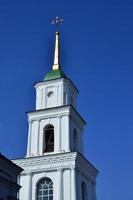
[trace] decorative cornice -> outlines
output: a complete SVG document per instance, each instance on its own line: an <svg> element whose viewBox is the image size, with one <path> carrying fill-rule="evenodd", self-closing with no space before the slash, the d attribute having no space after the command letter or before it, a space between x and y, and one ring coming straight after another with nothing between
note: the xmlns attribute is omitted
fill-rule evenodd
<svg viewBox="0 0 133 200"><path fill-rule="evenodd" d="M75 163L76 157L76 153L69 153L63 154L65 153L59 153L61 154L48 155L35 157L25 158L26 159L13 160L14 163L20 166L25 169L27 169L27 170L32 168L33 169L37 168L37 169L41 168L46 169L44 168L49 168L49 165L51 169L56 167L61 168L63 166L68 166L66 165L70 166L73 163Z"/></svg>
<svg viewBox="0 0 133 200"><path fill-rule="evenodd" d="M69 78L58 78L56 79L44 81L41 81L34 84L33 86L36 88L39 86L43 86L49 84L53 84L57 82L62 82L63 84L63 81L69 82L70 83L72 88L73 88L73 91L74 89L76 93L80 93L79 92L77 88Z"/></svg>
<svg viewBox="0 0 133 200"><path fill-rule="evenodd" d="M30 172L34 173L52 171L54 171L66 169L73 169L77 171L83 176L84 176L94 184L98 173L97 169L78 152L70 152L66 153L62 153L50 155L40 156L27 158L23 159L13 160L13 162L23 168L24 168L24 171L20 174L25 175Z"/></svg>
<svg viewBox="0 0 133 200"><path fill-rule="evenodd" d="M75 118L77 118L79 124L80 123L82 126L87 123L84 120L72 105L63 105L65 106L60 106L49 108L37 110L29 112L27 112L29 120L33 121L34 120L38 120L47 119L48 117L50 118L54 118L60 116L71 116Z"/></svg>
<svg viewBox="0 0 133 200"><path fill-rule="evenodd" d="M78 171L81 172L82 176L88 177L90 180L90 181L94 181L95 183L95 180L98 174L98 171L85 157L81 154L79 152L76 160L76 166Z"/></svg>

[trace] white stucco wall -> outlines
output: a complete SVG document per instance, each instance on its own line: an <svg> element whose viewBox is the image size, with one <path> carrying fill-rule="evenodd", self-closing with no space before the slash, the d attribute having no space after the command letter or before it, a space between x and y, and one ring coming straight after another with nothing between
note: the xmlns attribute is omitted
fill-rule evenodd
<svg viewBox="0 0 133 200"><path fill-rule="evenodd" d="M87 186L88 200L96 200L94 183L97 175L97 170L80 154L83 154L83 129L85 122L76 110L76 99L78 91L69 79L62 78L54 80L37 83L35 86L36 90L36 110L33 112L29 112L28 115L29 128L28 137L27 154L25 159L13 161L24 169L20 177L20 185L22 185L19 195L20 200L36 200L36 187L39 180L46 177L50 178L53 182L54 194L53 200L82 200L81 187L83 180ZM44 138L44 128L50 123L54 128L54 152L48 152L43 153ZM76 130L76 140L74 140L74 130Z"/></svg>
<svg viewBox="0 0 133 200"><path fill-rule="evenodd" d="M88 200L96 200L95 195L95 181L97 174L97 170L85 159L79 154L74 152L72 153L63 153L52 155L43 156L23 159L14 161L15 163L24 168L24 170L21 175L20 178L20 185L24 186L20 189L19 198L21 200L37 200L36 197L36 187L38 183L41 179L46 177L51 179L53 182L53 186L54 190L53 195L53 200L82 200L81 187L82 182L85 182L87 188L87 192Z"/></svg>
<svg viewBox="0 0 133 200"><path fill-rule="evenodd" d="M76 129L77 131L77 143L76 147L79 152L83 153L83 148L82 150L83 142L83 136L82 138L83 133L83 129L84 123L79 116L71 106L67 106L63 107L59 107L51 109L33 112L28 114L29 126L28 140L27 153L27 157L31 157L35 156L44 155L43 151L44 139L44 129L46 125L50 124L54 126L54 152L51 153L56 153L73 151L73 130Z"/></svg>
<svg viewBox="0 0 133 200"><path fill-rule="evenodd" d="M67 79L62 78L60 79L56 79L54 80L37 83L35 86L36 90L36 110L42 109L59 106L71 104L76 108L76 104L77 90L73 84ZM50 94L50 91L52 95L48 95Z"/></svg>

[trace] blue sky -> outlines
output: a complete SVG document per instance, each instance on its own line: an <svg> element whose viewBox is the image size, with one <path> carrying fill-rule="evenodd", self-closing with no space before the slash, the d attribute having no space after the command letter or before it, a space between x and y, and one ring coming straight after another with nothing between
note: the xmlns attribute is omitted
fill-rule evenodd
<svg viewBox="0 0 133 200"><path fill-rule="evenodd" d="M116 0L100 1L59 0L54 1L48 0L19 0L1 0L0 3L0 109L1 113L0 118L0 151L10 158L17 158L24 157L26 152L28 124L25 112L30 111L35 109L35 91L33 87L34 83L43 79L44 75L50 70L53 62L54 28L50 23L53 18L58 15L65 19L61 27L61 63L62 69L67 75L76 85L80 91L78 99L78 110L87 122L87 126L85 127L84 142L85 156L97 167L100 172L97 181L97 196L98 200L115 200L113 199L129 200L133 200L133 158L132 154L133 150L133 11L133 1L120 1Z"/></svg>

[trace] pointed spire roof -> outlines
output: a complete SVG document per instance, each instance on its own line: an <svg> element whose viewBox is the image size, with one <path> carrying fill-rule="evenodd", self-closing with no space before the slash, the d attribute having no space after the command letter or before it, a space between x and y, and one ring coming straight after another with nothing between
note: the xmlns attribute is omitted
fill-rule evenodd
<svg viewBox="0 0 133 200"><path fill-rule="evenodd" d="M59 70L60 69L60 65L59 60L60 62L59 58L60 60L59 53L59 32L56 32L55 46L54 57L53 71L54 70Z"/></svg>
<svg viewBox="0 0 133 200"><path fill-rule="evenodd" d="M60 43L59 34L60 36L59 31L56 31L55 36L55 44L54 57L54 61L52 71L48 72L44 78L44 81L49 80L60 78L65 78L66 76L60 69L60 50L59 41ZM56 29L58 29L59 24L62 22L62 21L63 20L58 17L56 17L54 21L51 23L56 25Z"/></svg>

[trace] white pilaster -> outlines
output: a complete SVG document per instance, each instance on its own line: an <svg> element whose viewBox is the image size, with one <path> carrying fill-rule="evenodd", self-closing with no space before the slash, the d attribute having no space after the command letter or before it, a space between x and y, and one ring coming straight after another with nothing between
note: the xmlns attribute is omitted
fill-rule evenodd
<svg viewBox="0 0 133 200"><path fill-rule="evenodd" d="M63 200L63 169L58 169L58 196L59 194L58 199L59 200Z"/></svg>
<svg viewBox="0 0 133 200"><path fill-rule="evenodd" d="M27 152L27 153L26 157L30 157L31 151L31 139L32 125L32 121L29 121L29 125L28 138Z"/></svg>
<svg viewBox="0 0 133 200"><path fill-rule="evenodd" d="M37 120L37 155L39 155L39 145L40 131L40 120Z"/></svg>
<svg viewBox="0 0 133 200"><path fill-rule="evenodd" d="M58 123L56 131L57 131L56 137L57 135L56 142L56 149L54 149L58 152L61 152L61 116L58 116L57 119L57 125Z"/></svg>
<svg viewBox="0 0 133 200"><path fill-rule="evenodd" d="M27 191L28 191L27 195L27 199L24 200L32 200L32 173L27 173L27 179L28 183L26 184L28 184L28 188Z"/></svg>
<svg viewBox="0 0 133 200"><path fill-rule="evenodd" d="M44 110L47 106L47 101L46 88L44 86L42 89L42 97L41 98L43 107L42 105L42 107Z"/></svg>
<svg viewBox="0 0 133 200"><path fill-rule="evenodd" d="M66 117L66 150L69 151L70 151L70 138L69 125L69 115L64 116Z"/></svg>
<svg viewBox="0 0 133 200"><path fill-rule="evenodd" d="M76 197L76 177L75 173L76 173L74 168L71 168L71 200L77 200Z"/></svg>
<svg viewBox="0 0 133 200"><path fill-rule="evenodd" d="M63 100L64 100L63 96L64 96L63 88L63 84L61 84L61 94L60 105L63 105Z"/></svg>
<svg viewBox="0 0 133 200"><path fill-rule="evenodd" d="M20 174L17 178L17 184L20 185ZM19 199L19 191L17 194L17 198Z"/></svg>
<svg viewBox="0 0 133 200"><path fill-rule="evenodd" d="M82 199L81 192L81 178L79 172L77 170L77 182L76 180L77 184L77 200L81 200Z"/></svg>

